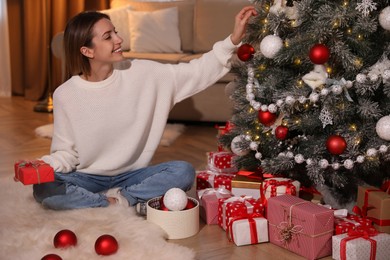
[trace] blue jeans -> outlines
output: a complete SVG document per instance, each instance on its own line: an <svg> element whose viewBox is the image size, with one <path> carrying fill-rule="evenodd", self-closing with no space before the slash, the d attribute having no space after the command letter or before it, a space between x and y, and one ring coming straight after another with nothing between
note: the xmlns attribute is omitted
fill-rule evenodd
<svg viewBox="0 0 390 260"><path fill-rule="evenodd" d="M154 197L162 196L169 189L175 187L180 188L186 191L190 190L193 184L195 177L195 170L191 164L183 161L171 161L120 174L116 176L105 176L88 174L79 172L63 173L55 172L55 182L37 184L33 185L33 193L35 200L50 209L59 210L94 207L105 207L110 205L104 192L112 188L120 187L120 193L128 200L129 205L133 206L140 202L145 202Z"/></svg>

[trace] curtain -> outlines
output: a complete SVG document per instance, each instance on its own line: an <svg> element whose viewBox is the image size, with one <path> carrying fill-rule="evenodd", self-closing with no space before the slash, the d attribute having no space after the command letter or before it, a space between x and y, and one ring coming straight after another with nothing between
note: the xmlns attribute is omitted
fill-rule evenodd
<svg viewBox="0 0 390 260"><path fill-rule="evenodd" d="M0 63L0 69L1 73L0 82L0 96L11 96L11 69L10 60L9 45L8 21L7 8L7 4L6 0L0 0L0 58L1 56Z"/></svg>
<svg viewBox="0 0 390 260"><path fill-rule="evenodd" d="M79 12L86 10L100 10L109 8L110 0L36 0L32 1L16 0L0 0L8 2L9 29L10 40L12 94L23 96L27 99L36 101L43 99L53 92L56 87L62 83L62 78L61 61L52 55L50 47L51 39L58 33L64 30L68 20Z"/></svg>

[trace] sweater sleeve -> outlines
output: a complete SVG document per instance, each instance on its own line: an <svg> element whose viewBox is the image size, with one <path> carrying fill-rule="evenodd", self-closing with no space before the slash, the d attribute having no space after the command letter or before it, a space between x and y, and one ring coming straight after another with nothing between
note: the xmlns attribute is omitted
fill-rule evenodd
<svg viewBox="0 0 390 260"><path fill-rule="evenodd" d="M232 43L229 35L226 39L215 43L212 50L202 55L200 58L192 60L188 63L180 63L176 65L172 65L173 72L175 80L176 92L174 103L176 103L205 89L216 82L227 73L229 72L231 67L230 60L237 46Z"/></svg>
<svg viewBox="0 0 390 260"><path fill-rule="evenodd" d="M70 121L68 117L64 111L64 106L66 106L66 102L61 102L58 97L54 91L53 100L53 104L55 108L53 112L54 118L54 128L51 146L51 151L50 155L45 155L40 159L47 163L57 172L67 173L75 170L79 163L77 150L73 141L71 141L75 139L72 136L71 125Z"/></svg>

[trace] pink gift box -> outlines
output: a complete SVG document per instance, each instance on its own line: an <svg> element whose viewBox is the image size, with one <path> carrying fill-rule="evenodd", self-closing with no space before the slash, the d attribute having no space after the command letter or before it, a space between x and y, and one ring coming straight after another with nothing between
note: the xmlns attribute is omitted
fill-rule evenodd
<svg viewBox="0 0 390 260"><path fill-rule="evenodd" d="M231 191L231 182L233 178L236 174L234 173L220 173L212 171L206 170L204 171L199 171L197 172L196 181L196 190L201 190L209 188L218 188L221 186L223 186L230 191Z"/></svg>
<svg viewBox="0 0 390 260"><path fill-rule="evenodd" d="M228 226L231 219L238 217L247 216L253 214L257 214L264 215L264 205L261 200L253 198L249 196L241 196L239 197L233 197L225 199L219 199L218 206L218 224L222 229L226 230Z"/></svg>
<svg viewBox="0 0 390 260"><path fill-rule="evenodd" d="M208 164L208 168L212 171L223 173L233 173L237 172L237 168L234 164L234 154L230 152L224 151L220 151L216 152L208 152L207 154Z"/></svg>
<svg viewBox="0 0 390 260"><path fill-rule="evenodd" d="M218 224L218 200L224 198L228 198L232 197L232 196L231 192L226 189L222 188L215 189L211 188L203 190L197 191L197 193L200 203L200 217L209 225L213 225Z"/></svg>
<svg viewBox="0 0 390 260"><path fill-rule="evenodd" d="M309 201L304 200L298 197L287 194L269 198L268 201L267 215L269 223L269 232L270 242L309 259L316 259L331 255L332 245L332 235L334 231L334 216L333 210L315 204Z"/></svg>

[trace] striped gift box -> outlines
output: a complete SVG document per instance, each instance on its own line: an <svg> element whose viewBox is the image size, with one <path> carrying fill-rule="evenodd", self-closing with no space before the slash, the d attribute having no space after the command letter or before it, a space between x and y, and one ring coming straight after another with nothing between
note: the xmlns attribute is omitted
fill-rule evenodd
<svg viewBox="0 0 390 260"><path fill-rule="evenodd" d="M267 215L269 223L269 238L271 243L287 249L308 259L316 259L331 255L332 251L332 238L334 226L334 218L333 211L322 206L317 205L309 201L304 200L298 197L287 194L269 198L268 201Z"/></svg>

